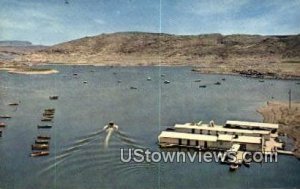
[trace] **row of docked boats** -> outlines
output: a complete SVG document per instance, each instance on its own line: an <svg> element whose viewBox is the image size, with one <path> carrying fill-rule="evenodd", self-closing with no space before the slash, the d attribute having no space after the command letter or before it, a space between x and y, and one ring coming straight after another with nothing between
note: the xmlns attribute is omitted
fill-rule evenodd
<svg viewBox="0 0 300 189"><path fill-rule="evenodd" d="M46 156L50 154L49 149L50 151L50 141L51 137L48 135L38 135L35 140L33 145L32 143L31 147L32 153L29 155L32 157ZM48 108L50 109L45 109L42 115L44 117L40 120L43 122L48 121L52 121L53 117L54 119L55 109L53 108ZM49 124L43 125L44 124L41 124L37 125L38 130L39 129L51 129L52 127L53 126Z"/></svg>
<svg viewBox="0 0 300 189"><path fill-rule="evenodd" d="M1 130L7 126L5 122L0 121L0 137L2 137L3 130ZM0 115L0 119L9 119L13 117L7 114L2 114L4 115ZM20 101L16 102L13 102L8 104L8 106L18 106L20 102Z"/></svg>
<svg viewBox="0 0 300 189"><path fill-rule="evenodd" d="M43 113L41 121L44 122L52 122L52 121L54 117L55 109L53 108L49 108L51 109L45 109Z"/></svg>

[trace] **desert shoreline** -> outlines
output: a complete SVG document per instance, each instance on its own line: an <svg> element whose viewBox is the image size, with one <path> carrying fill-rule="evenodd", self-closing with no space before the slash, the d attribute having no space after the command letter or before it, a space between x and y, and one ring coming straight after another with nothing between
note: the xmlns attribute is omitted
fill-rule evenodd
<svg viewBox="0 0 300 189"><path fill-rule="evenodd" d="M24 62L12 62L8 63L4 63L0 64L0 70L6 70L11 73L30 74L49 74L58 73L58 71L53 69L49 72L43 71L22 71L22 69L27 69L32 67L41 66L84 66L107 67L146 67L150 66L161 67L191 67L191 71L196 72L201 74L228 75L247 77L251 78L266 79L292 80L300 81L300 76L295 69L295 73L286 73L276 72L276 70L272 70L272 67L267 71L261 68L249 67L251 68L242 68L236 67L236 69L233 69L234 65L223 65L219 67L215 64L211 65L204 64L180 63L170 64L172 63L135 63L137 62L131 63L122 63L118 62L102 63L65 63L61 62L57 63L33 62L32 63Z"/></svg>

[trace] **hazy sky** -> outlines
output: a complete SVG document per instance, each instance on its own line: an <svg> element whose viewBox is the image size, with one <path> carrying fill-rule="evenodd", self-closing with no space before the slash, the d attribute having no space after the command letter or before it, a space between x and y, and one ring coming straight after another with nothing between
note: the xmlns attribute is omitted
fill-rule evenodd
<svg viewBox="0 0 300 189"><path fill-rule="evenodd" d="M212 33L233 34L237 33L252 34L273 35L296 34L300 33L300 0L160 0L68 0L69 4L65 4L65 0L0 0L0 40L27 40L37 44L43 44L50 45L78 38L106 33L125 31L159 32L177 34L195 34Z"/></svg>

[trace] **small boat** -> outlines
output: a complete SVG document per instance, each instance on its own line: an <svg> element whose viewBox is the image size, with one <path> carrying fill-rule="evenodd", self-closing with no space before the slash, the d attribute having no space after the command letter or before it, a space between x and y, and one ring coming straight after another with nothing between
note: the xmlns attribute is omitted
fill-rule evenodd
<svg viewBox="0 0 300 189"><path fill-rule="evenodd" d="M56 100L60 97L56 96L49 96L49 99L52 100Z"/></svg>
<svg viewBox="0 0 300 189"><path fill-rule="evenodd" d="M237 164L231 164L229 168L230 171L234 171L238 169L239 167L239 165Z"/></svg>
<svg viewBox="0 0 300 189"><path fill-rule="evenodd" d="M14 103L10 103L7 105L12 106L18 106L20 104L17 102L12 102Z"/></svg>
<svg viewBox="0 0 300 189"><path fill-rule="evenodd" d="M52 125L37 125L37 128L42 129L48 129L52 128Z"/></svg>
<svg viewBox="0 0 300 189"><path fill-rule="evenodd" d="M52 118L42 118L41 121L44 122L51 122L52 120Z"/></svg>
<svg viewBox="0 0 300 189"><path fill-rule="evenodd" d="M53 116L54 114L54 112L45 112L44 111L43 116Z"/></svg>
<svg viewBox="0 0 300 189"><path fill-rule="evenodd" d="M165 77L166 75L165 74L161 74L161 77Z"/></svg>
<svg viewBox="0 0 300 189"><path fill-rule="evenodd" d="M40 135L39 136L38 134L37 139L44 140L50 140L52 138L50 136Z"/></svg>
<svg viewBox="0 0 300 189"><path fill-rule="evenodd" d="M152 80L150 76L149 78L148 76L147 81L151 81Z"/></svg>
<svg viewBox="0 0 300 189"><path fill-rule="evenodd" d="M216 82L216 83L213 84L215 85L221 85L221 83L220 82Z"/></svg>
<svg viewBox="0 0 300 189"><path fill-rule="evenodd" d="M225 81L226 79L227 78L222 78L222 81Z"/></svg>
<svg viewBox="0 0 300 189"><path fill-rule="evenodd" d="M44 110L46 112L54 112L56 110L53 108L49 108Z"/></svg>
<svg viewBox="0 0 300 189"><path fill-rule="evenodd" d="M49 144L49 140L36 139L35 142L35 144Z"/></svg>
<svg viewBox="0 0 300 189"><path fill-rule="evenodd" d="M116 82L120 83L123 81L119 80Z"/></svg>
<svg viewBox="0 0 300 189"><path fill-rule="evenodd" d="M7 119L12 117L9 115L0 115L0 119L1 118Z"/></svg>
<svg viewBox="0 0 300 189"><path fill-rule="evenodd" d="M75 76L79 75L77 73L73 73L74 77Z"/></svg>
<svg viewBox="0 0 300 189"><path fill-rule="evenodd" d="M2 130L0 130L0 137L2 137Z"/></svg>
<svg viewBox="0 0 300 189"><path fill-rule="evenodd" d="M264 82L264 80L259 80L259 82Z"/></svg>
<svg viewBox="0 0 300 189"><path fill-rule="evenodd" d="M43 118L46 118L47 120L47 118L51 119L55 118L54 117L53 113L52 115L43 115Z"/></svg>
<svg viewBox="0 0 300 189"><path fill-rule="evenodd" d="M110 121L107 126L106 124L103 129L104 130L108 131L108 129L118 130L119 126L114 123L115 122Z"/></svg>
<svg viewBox="0 0 300 189"><path fill-rule="evenodd" d="M6 124L4 122L0 122L0 127L6 127Z"/></svg>
<svg viewBox="0 0 300 189"><path fill-rule="evenodd" d="M29 155L32 157L45 156L49 155L49 151L36 151L38 152L33 152Z"/></svg>
<svg viewBox="0 0 300 189"><path fill-rule="evenodd" d="M85 84L89 83L87 81L83 81L84 85Z"/></svg>
<svg viewBox="0 0 300 189"><path fill-rule="evenodd" d="M166 131L175 131L175 129L173 128L168 127L167 129L166 127Z"/></svg>
<svg viewBox="0 0 300 189"><path fill-rule="evenodd" d="M206 85L200 85L199 88L206 88Z"/></svg>
<svg viewBox="0 0 300 189"><path fill-rule="evenodd" d="M131 85L130 89L132 89L136 90L138 88L136 87L132 87Z"/></svg>
<svg viewBox="0 0 300 189"><path fill-rule="evenodd" d="M195 80L194 82L201 82L201 79L197 79L199 80Z"/></svg>
<svg viewBox="0 0 300 189"><path fill-rule="evenodd" d="M243 164L244 166L245 164L245 167L249 168L250 166L250 162L248 162L244 161Z"/></svg>
<svg viewBox="0 0 300 189"><path fill-rule="evenodd" d="M47 144L34 144L30 147L32 147L32 150L48 150L49 149L49 145Z"/></svg>
<svg viewBox="0 0 300 189"><path fill-rule="evenodd" d="M167 80L166 81L165 79L164 84L169 84L171 82Z"/></svg>

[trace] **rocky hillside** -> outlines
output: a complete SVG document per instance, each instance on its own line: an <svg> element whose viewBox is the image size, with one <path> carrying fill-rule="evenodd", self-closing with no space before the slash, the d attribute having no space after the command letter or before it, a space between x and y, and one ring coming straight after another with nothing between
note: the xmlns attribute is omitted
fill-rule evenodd
<svg viewBox="0 0 300 189"><path fill-rule="evenodd" d="M46 48L27 53L14 59L15 62L46 63L90 64L107 65L121 65L125 66L132 65L165 65L192 65L196 67L194 70L207 73L223 73L228 74L247 73L259 73L261 76L265 74L281 78L300 77L300 35L280 36L239 35L229 35L225 36L220 34L196 35L186 36L152 33L132 32L125 32L121 33L105 34L92 37L87 37L59 44Z"/></svg>
<svg viewBox="0 0 300 189"><path fill-rule="evenodd" d="M270 36L248 35L232 35L224 36L220 34L215 34L188 36L183 36L163 34L131 32L124 33L104 34L92 37L87 37L55 45L51 47L31 54L25 57L25 60L34 61L50 62L69 63L106 63L104 62L126 63L123 61L128 61L144 63L158 63L159 60L163 63L177 64L217 63L227 63L242 59L247 62L252 60L273 62L277 62L285 59L292 60L296 60L300 59L300 35L288 36Z"/></svg>

